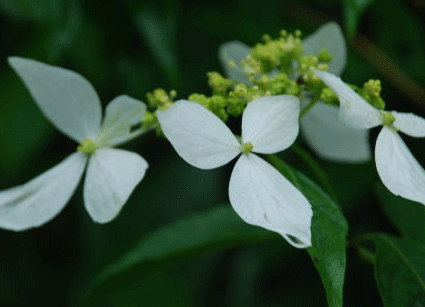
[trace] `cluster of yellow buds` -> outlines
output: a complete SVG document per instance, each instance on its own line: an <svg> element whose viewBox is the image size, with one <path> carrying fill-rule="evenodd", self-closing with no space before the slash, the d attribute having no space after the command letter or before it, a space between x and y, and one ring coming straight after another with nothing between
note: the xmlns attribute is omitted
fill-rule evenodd
<svg viewBox="0 0 425 307"><path fill-rule="evenodd" d="M228 113L226 112L226 108L228 104L228 103L227 99L223 96L217 95L213 95L210 97L208 97L202 94L194 93L189 96L187 100L192 101L198 103L202 105L206 108L211 111L221 119L225 122L228 118Z"/></svg>
<svg viewBox="0 0 425 307"><path fill-rule="evenodd" d="M327 49L320 49L317 55L311 54L304 54L303 43L301 39L301 31L297 30L293 33L282 30L279 37L274 39L268 34L263 35L262 41L249 50L247 46L247 56L237 64L233 59L228 64L230 68L239 70L244 79L234 80L225 77L217 72L207 72L208 82L212 92L212 96L196 93L189 95L188 100L201 104L216 115L223 121L227 121L230 115L236 117L240 116L248 103L255 99L263 96L289 94L299 97L307 97L312 101L322 101L326 104L338 106L340 101L333 91L326 86L314 73L313 69L327 71L332 60L332 56ZM146 95L152 113L146 112L142 121L143 128L158 128L159 130L155 110L165 110L174 103L175 91L168 92L160 88ZM383 109L385 104L380 95L381 85L379 80L370 80L365 83L363 88L351 87L373 106L379 109Z"/></svg>
<svg viewBox="0 0 425 307"><path fill-rule="evenodd" d="M385 103L381 97L380 98L381 88L381 84L380 80L374 80L372 79L364 83L363 87L360 91L359 89L359 94L369 103L376 108L382 110L385 108Z"/></svg>
<svg viewBox="0 0 425 307"><path fill-rule="evenodd" d="M226 95L226 94L231 87L235 84L235 81L228 79L227 79L217 72L208 72L207 75L208 79L208 83L212 90L214 95L215 94L222 95Z"/></svg>
<svg viewBox="0 0 425 307"><path fill-rule="evenodd" d="M159 89L155 89L151 94L150 92L146 94L149 106L154 109L159 109L164 110L168 108L173 102L177 95L177 93L175 90L171 90L168 94L164 89L161 88L157 88Z"/></svg>
<svg viewBox="0 0 425 307"><path fill-rule="evenodd" d="M251 51L251 57L253 60L248 61L246 67L253 62L257 64L256 66L252 67L253 71L258 70L259 73L267 73L272 71L276 68L286 72L292 68L292 61L298 59L303 53L301 37L301 31L298 30L291 34L284 30L282 30L279 38L273 40L269 35L263 35L263 43L259 43L254 46ZM256 68L260 66L260 69Z"/></svg>

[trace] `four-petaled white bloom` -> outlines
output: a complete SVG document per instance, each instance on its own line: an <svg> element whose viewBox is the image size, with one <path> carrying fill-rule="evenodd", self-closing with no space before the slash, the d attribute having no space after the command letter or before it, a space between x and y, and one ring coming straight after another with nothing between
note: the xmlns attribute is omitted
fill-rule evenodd
<svg viewBox="0 0 425 307"><path fill-rule="evenodd" d="M419 202L425 205L425 171L413 156L396 131L400 131L412 137L425 137L425 119L410 113L389 112L376 109L368 103L348 86L339 78L331 74L322 71L314 70L315 74L321 78L335 93L339 97L340 103L339 117L342 122L351 127L359 129L367 129L382 125L384 126L378 136L375 147L375 160L378 173L383 183L393 194L398 195L411 200Z"/></svg>
<svg viewBox="0 0 425 307"><path fill-rule="evenodd" d="M370 160L371 156L371 152L368 139L368 131L364 130L356 130L342 124L338 119L338 108L333 106L326 105L319 101L300 119L300 126L306 141L313 150L321 157L332 161L356 163ZM331 54L333 59L329 66L329 71L334 74L340 75L345 67L346 59L346 48L344 38L340 27L333 21L322 26L314 33L303 40L303 45L305 54L312 55L318 54L321 49L325 48ZM229 62L234 61L238 63L246 58L250 51L250 47L243 43L238 41L231 41L221 45L219 49L219 58L224 68L225 73L228 78L245 83L249 83L245 75L241 66L229 66Z"/></svg>
<svg viewBox="0 0 425 307"><path fill-rule="evenodd" d="M298 248L304 248L311 245L311 228L312 209L307 199L283 176L276 169L252 152L267 154L279 152L289 147L295 140L298 134L299 100L294 96L282 95L278 96L258 98L247 105L242 117L242 142L240 143L227 126L211 112L199 104L183 100L178 101L165 111L158 111L157 116L164 133L179 155L190 164L201 169L212 169L226 164L238 155L242 153L233 170L229 185L229 197L234 210L248 223L262 227L276 232L283 236L289 243Z"/></svg>
<svg viewBox="0 0 425 307"><path fill-rule="evenodd" d="M74 72L27 59L17 58L10 58L9 62L23 81L41 110L56 128L80 144L79 151L72 154L56 166L23 185L0 192L0 227L17 231L39 226L49 221L62 210L73 194L81 178L87 163L87 170L83 192L85 207L94 221L101 223L105 223L115 218L134 189L143 177L148 166L145 160L137 154L125 150L109 148L120 144L142 133L141 128L131 131L131 127L140 122L146 107L143 103L127 96L120 96L111 101L107 107L105 117L101 125L102 112L99 99L93 87L85 78Z"/></svg>

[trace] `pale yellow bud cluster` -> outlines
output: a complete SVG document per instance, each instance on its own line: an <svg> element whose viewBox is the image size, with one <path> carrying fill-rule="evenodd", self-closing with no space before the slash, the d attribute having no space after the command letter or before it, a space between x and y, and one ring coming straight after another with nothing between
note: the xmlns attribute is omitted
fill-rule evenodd
<svg viewBox="0 0 425 307"><path fill-rule="evenodd" d="M379 97L381 92L381 84L380 80L373 80L371 79L365 83L363 87L366 92L371 96L375 97Z"/></svg>
<svg viewBox="0 0 425 307"><path fill-rule="evenodd" d="M155 89L152 93L147 93L146 95L148 102L148 103L151 108L165 110L170 106L171 106L174 100L177 95L177 93L175 90L171 90L168 94L164 89L160 88L157 88L159 89Z"/></svg>
<svg viewBox="0 0 425 307"><path fill-rule="evenodd" d="M245 59L241 61L241 65L245 74L248 78L249 79L255 78L255 76L262 73L263 71L261 62L253 57L252 55L248 55Z"/></svg>
<svg viewBox="0 0 425 307"><path fill-rule="evenodd" d="M229 89L229 88L233 86L235 82L229 79L224 78L220 73L216 72L208 72L207 75L208 79L208 83L212 90L214 94L216 94L225 95Z"/></svg>

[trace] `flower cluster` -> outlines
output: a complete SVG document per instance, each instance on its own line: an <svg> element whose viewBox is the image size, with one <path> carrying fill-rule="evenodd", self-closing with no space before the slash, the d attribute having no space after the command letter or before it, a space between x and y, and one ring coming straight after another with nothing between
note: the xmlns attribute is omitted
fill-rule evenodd
<svg viewBox="0 0 425 307"><path fill-rule="evenodd" d="M340 162L361 162L368 161L371 156L367 131L356 130L342 124L338 119L338 110L336 97L326 88L320 86L311 71L310 67L328 68L328 71L337 75L341 74L345 66L346 58L346 48L342 31L336 23L331 22L321 27L314 33L303 40L301 47L299 37L297 43L297 56L291 56L291 65L275 65L269 75L273 78L282 72L291 77L294 81L301 78L303 84L298 90L288 93L299 96L302 106L310 108L300 120L300 127L306 141L317 154L325 159ZM277 48L265 47L259 43L252 49L240 41L232 41L222 45L219 50L219 56L227 76L231 79L247 84L258 83L265 75L255 79L245 72L246 68L245 59L250 54L257 55L259 59L276 57ZM276 42L268 40L264 45L275 45L283 38L279 38ZM284 49L280 53L285 54Z"/></svg>
<svg viewBox="0 0 425 307"><path fill-rule="evenodd" d="M370 80L361 88L346 85L338 76L345 67L346 49L342 33L337 23L328 23L315 33L301 41L301 31L289 34L285 31L275 40L266 34L262 42L251 48L238 41L225 43L220 48L219 53L227 78L216 72L207 73L212 96L196 93L191 94L188 99L175 101L177 92L159 89L147 94L149 111L144 103L124 95L117 97L107 105L103 121L99 98L90 83L77 73L31 60L11 57L9 63L20 77L43 113L57 129L78 143L77 151L56 166L23 185L0 192L0 227L17 231L39 226L47 222L59 213L70 199L87 167L83 193L85 206L93 221L107 223L116 217L134 189L143 178L148 167L147 162L138 154L114 148L152 129L168 139L181 158L193 166L203 169L213 169L224 165L240 155L232 171L228 191L231 205L245 222L277 232L295 247L304 248L312 245L311 227L313 212L308 199L273 167L257 155L277 153L290 147L296 140L300 127L306 142L320 157L334 161L356 163L370 160L371 154L368 138L368 129L383 125L375 146L375 159L378 172L385 186L394 194L425 204L425 172L400 138L398 130L413 137L425 137L425 120L413 114L383 111L385 104L380 96L381 86L379 80ZM224 123L232 116L242 116L241 138L236 137Z"/></svg>

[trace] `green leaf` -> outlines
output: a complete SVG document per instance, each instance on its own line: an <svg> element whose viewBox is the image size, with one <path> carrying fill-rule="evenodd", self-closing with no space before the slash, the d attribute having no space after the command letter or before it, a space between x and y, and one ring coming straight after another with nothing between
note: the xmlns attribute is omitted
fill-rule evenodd
<svg viewBox="0 0 425 307"><path fill-rule="evenodd" d="M312 206L313 211L312 228L312 246L307 250L314 263L320 275L327 294L328 305L331 307L343 306L343 290L346 262L346 237L348 229L347 223L340 209L325 192L324 192L314 183L304 175L298 171L290 167L276 156L272 155L268 158L274 166L289 180L298 188L309 201Z"/></svg>
<svg viewBox="0 0 425 307"><path fill-rule="evenodd" d="M386 214L397 227L404 236L420 241L425 243L425 207L421 204L396 196L390 192L380 183L376 188L376 192L382 204Z"/></svg>
<svg viewBox="0 0 425 307"><path fill-rule="evenodd" d="M363 12L374 0L343 0L344 4L344 19L347 35L351 40L355 36L357 29L358 24Z"/></svg>
<svg viewBox="0 0 425 307"><path fill-rule="evenodd" d="M61 16L65 4L64 0L17 0L9 1L11 0L0 0L0 8L2 11L15 18L29 20L37 22L50 22L57 19Z"/></svg>
<svg viewBox="0 0 425 307"><path fill-rule="evenodd" d="M18 78L12 75L10 68L7 73L1 76L0 81L0 90L2 102L0 104L0 144L7 144L7 146L0 146L0 161L2 161L1 170L7 175L9 179L14 179L23 173L28 166L28 162L51 140L53 130L47 121L39 110Z"/></svg>
<svg viewBox="0 0 425 307"><path fill-rule="evenodd" d="M110 298L108 300L105 306L123 307L134 306L162 306L185 307L195 306L194 300L177 278L162 271L144 276L137 281L124 287Z"/></svg>
<svg viewBox="0 0 425 307"><path fill-rule="evenodd" d="M240 219L230 206L215 208L207 212L182 219L172 224L160 228L144 238L132 249L115 262L110 265L98 275L88 293L83 299L83 305L90 306L107 300L109 295L133 281L137 281L150 271L160 269L175 263L180 260L212 251L226 249L244 244L260 242L280 238L277 234L247 224Z"/></svg>
<svg viewBox="0 0 425 307"><path fill-rule="evenodd" d="M375 271L376 278L383 302L386 307L419 307L425 305L425 246L419 242L406 238L402 239L383 234L375 236L375 241L377 249Z"/></svg>
<svg viewBox="0 0 425 307"><path fill-rule="evenodd" d="M167 24L168 19L162 17L153 10L149 9L146 9L139 12L136 17L136 23L137 27L163 70L169 82L174 86L178 85L180 79L179 74L178 61L176 49L176 42L175 38L176 27L171 24Z"/></svg>

